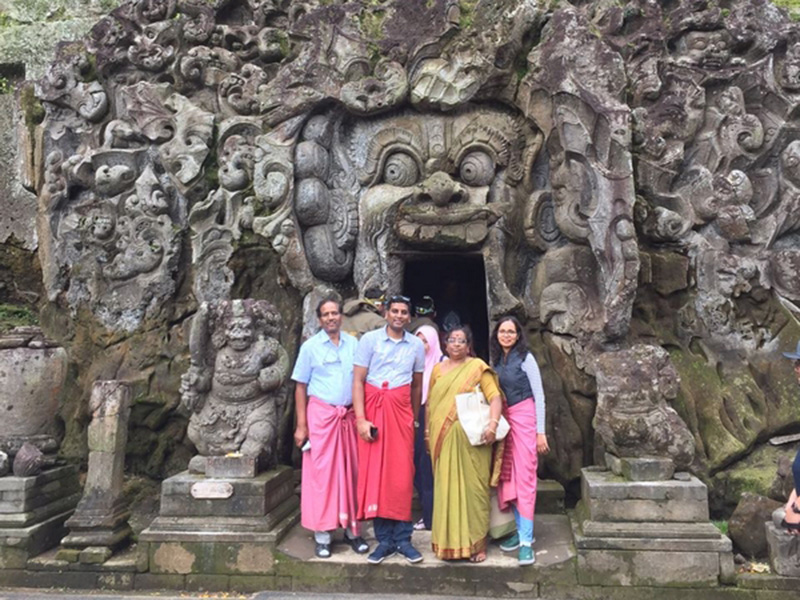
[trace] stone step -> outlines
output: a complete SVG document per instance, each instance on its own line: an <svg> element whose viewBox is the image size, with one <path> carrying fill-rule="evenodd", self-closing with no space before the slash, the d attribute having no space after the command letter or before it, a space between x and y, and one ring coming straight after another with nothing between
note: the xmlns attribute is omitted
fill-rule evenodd
<svg viewBox="0 0 800 600"><path fill-rule="evenodd" d="M536 564L520 569L517 560L517 552L503 553L496 541L490 543L485 563L473 564L466 560L444 561L436 558L431 548L431 531L414 531L411 540L423 556L423 562L411 565L400 554L389 557L379 565L370 565L366 560L366 555L356 555L348 545L343 543L341 531L335 536L330 559L315 558L313 534L300 526L294 527L278 546L278 551L291 558L292 562L281 562L275 567L279 573L291 574L296 570L329 582L329 591L335 591L340 585L342 590L379 592L384 589L395 593L444 594L471 596L477 594L496 597L521 596L536 596L537 585L544 583L560 586L575 586L574 551L568 520L565 515L539 514L535 520L535 545ZM370 525L361 532L373 550L377 544Z"/></svg>

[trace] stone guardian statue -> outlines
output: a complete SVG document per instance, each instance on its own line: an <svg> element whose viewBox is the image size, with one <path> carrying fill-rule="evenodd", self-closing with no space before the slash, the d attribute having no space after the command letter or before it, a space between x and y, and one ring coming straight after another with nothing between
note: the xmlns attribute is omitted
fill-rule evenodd
<svg viewBox="0 0 800 600"><path fill-rule="evenodd" d="M191 367L182 377L181 392L183 406L191 412L188 435L202 457L236 454L258 458L262 467L273 463L280 410L285 401L284 384L289 372L288 355L278 340L283 320L273 305L264 300L238 299L216 303L203 303L194 318L190 334Z"/></svg>

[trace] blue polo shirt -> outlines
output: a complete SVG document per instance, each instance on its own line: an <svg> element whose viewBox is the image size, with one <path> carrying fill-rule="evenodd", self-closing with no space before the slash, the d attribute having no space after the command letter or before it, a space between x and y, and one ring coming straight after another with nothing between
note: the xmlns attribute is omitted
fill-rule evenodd
<svg viewBox="0 0 800 600"><path fill-rule="evenodd" d="M423 342L414 335L405 330L401 340L395 340L389 337L387 326L365 333L359 340L355 358L355 365L367 368L366 382L376 387L381 387L386 381L391 389L411 383L413 373L423 373L425 365L425 352Z"/></svg>
<svg viewBox="0 0 800 600"><path fill-rule="evenodd" d="M307 393L331 405L339 405L348 406L352 404L352 384L354 359L358 342L356 338L344 332L340 332L339 346L334 345L325 331L321 330L302 344L291 378L295 381L308 385Z"/></svg>

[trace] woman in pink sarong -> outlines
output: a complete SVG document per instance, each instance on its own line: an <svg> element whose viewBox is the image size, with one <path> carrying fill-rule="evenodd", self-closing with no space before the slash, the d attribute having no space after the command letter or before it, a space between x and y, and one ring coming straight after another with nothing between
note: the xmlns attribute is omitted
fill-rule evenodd
<svg viewBox="0 0 800 600"><path fill-rule="evenodd" d="M521 324L515 317L509 316L500 319L495 327L490 341L495 362L493 366L499 378L501 388L505 397L505 414L511 426L506 442L498 490L498 503L501 510L513 510L518 531L501 544L501 549L508 552L519 549L518 559L520 566L534 564L535 558L532 547L533 543L534 510L536 501L538 454L548 453L549 447L545 431L545 405L540 373L535 359L528 350Z"/></svg>

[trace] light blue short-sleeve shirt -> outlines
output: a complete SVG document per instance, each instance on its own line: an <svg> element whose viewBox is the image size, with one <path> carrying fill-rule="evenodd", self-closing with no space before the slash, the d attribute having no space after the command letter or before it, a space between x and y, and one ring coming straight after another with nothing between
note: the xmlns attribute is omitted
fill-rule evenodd
<svg viewBox="0 0 800 600"><path fill-rule="evenodd" d="M366 382L376 387L381 387L385 381L390 389L402 386L410 383L414 373L423 373L425 365L425 354L424 345L421 340L411 333L404 331L403 337L399 340L395 340L389 337L388 326L365 333L359 340L355 358L355 365L367 368Z"/></svg>
<svg viewBox="0 0 800 600"><path fill-rule="evenodd" d="M341 331L339 345L335 345L323 329L302 344L291 378L295 381L308 385L307 393L331 405L348 406L352 404L352 384L354 359L358 342L356 338Z"/></svg>

